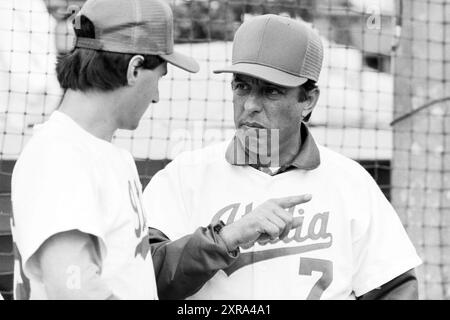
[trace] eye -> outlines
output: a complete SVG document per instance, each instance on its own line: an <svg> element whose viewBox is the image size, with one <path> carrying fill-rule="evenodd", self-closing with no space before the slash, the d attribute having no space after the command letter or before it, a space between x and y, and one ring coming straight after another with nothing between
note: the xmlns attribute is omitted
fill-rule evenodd
<svg viewBox="0 0 450 320"><path fill-rule="evenodd" d="M232 85L233 90L248 90L249 88L249 87L246 83L240 82L234 82Z"/></svg>
<svg viewBox="0 0 450 320"><path fill-rule="evenodd" d="M250 91L251 89L250 85L244 82L232 82L232 90L236 92L238 95L242 95Z"/></svg>
<svg viewBox="0 0 450 320"><path fill-rule="evenodd" d="M276 97L280 96L284 94L284 92L278 88L274 87L265 87L264 90L264 94L269 97Z"/></svg>

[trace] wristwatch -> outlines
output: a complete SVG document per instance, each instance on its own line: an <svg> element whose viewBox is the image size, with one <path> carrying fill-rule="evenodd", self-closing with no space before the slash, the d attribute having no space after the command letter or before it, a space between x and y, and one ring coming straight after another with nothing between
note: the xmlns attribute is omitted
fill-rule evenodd
<svg viewBox="0 0 450 320"><path fill-rule="evenodd" d="M217 234L219 235L221 230L226 224L221 220L220 220L214 225L213 226L213 231Z"/></svg>
<svg viewBox="0 0 450 320"><path fill-rule="evenodd" d="M212 228L215 234L219 236L221 240L225 243L223 239L220 234L220 231L227 225L221 220L219 220L216 224L212 226ZM235 249L231 251L228 250L228 247L227 250L227 251L231 256L236 257L237 257L240 251L238 246L238 248ZM226 245L225 246L226 248Z"/></svg>

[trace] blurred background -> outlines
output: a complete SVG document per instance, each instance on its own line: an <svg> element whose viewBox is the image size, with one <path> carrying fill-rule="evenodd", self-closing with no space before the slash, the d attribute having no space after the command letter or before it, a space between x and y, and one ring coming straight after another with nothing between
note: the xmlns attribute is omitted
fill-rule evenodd
<svg viewBox="0 0 450 320"><path fill-rule="evenodd" d="M202 70L197 74L190 74L172 67L160 85L161 101L146 112L137 131L118 131L113 142L134 154L144 188L155 173L182 151L195 149L228 139L234 134L230 81L230 75L216 75L211 71L230 64L234 32L245 20L257 15L272 13L306 21L320 33L325 49L324 63L319 82L321 97L309 123L312 133L318 142L361 163L375 179L400 216L424 263L419 269L420 299L450 299L450 74L450 2L442 0L202 0L167 0L174 12L175 34L177 50L193 56L199 61ZM56 55L72 50L73 39L72 22L78 6L82 6L85 0L0 0L0 291L7 300L12 298L13 247L9 228L11 175L15 161L32 133L33 126L46 120L57 107L63 94L55 76Z"/></svg>

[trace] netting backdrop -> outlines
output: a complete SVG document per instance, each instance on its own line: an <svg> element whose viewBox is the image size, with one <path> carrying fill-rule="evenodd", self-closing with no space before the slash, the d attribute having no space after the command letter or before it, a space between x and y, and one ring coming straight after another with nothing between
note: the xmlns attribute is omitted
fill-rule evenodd
<svg viewBox="0 0 450 320"><path fill-rule="evenodd" d="M143 183L182 151L195 149L230 138L234 132L230 75L215 75L212 71L230 64L233 35L242 22L256 15L268 13L281 14L306 21L320 33L325 49L324 63L319 82L321 96L309 124L314 137L320 143L358 161L370 172L397 210L424 263L419 269L421 299L450 299L450 139L448 133L450 126L449 78L450 33L447 29L450 16L450 5L444 0L413 1L379 0L167 0L172 6L174 13L176 46L178 50L196 58L202 68L198 74L189 74L172 66L160 85L160 103L150 106L136 131L118 131L113 142L134 154ZM57 107L63 94L56 79L54 68L57 54L71 50L73 38L71 26L75 5L82 5L85 0L0 0L0 290L10 299L12 260L8 218L10 211L10 178L14 163L32 133L33 126L43 122Z"/></svg>

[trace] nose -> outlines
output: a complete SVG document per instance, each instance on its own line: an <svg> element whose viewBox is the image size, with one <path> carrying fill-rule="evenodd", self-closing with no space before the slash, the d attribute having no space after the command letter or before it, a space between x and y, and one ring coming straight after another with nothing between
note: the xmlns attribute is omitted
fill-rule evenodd
<svg viewBox="0 0 450 320"><path fill-rule="evenodd" d="M258 94L253 91L247 96L247 98L244 104L244 109L249 113L260 112L262 108L261 103L260 96L259 98Z"/></svg>

